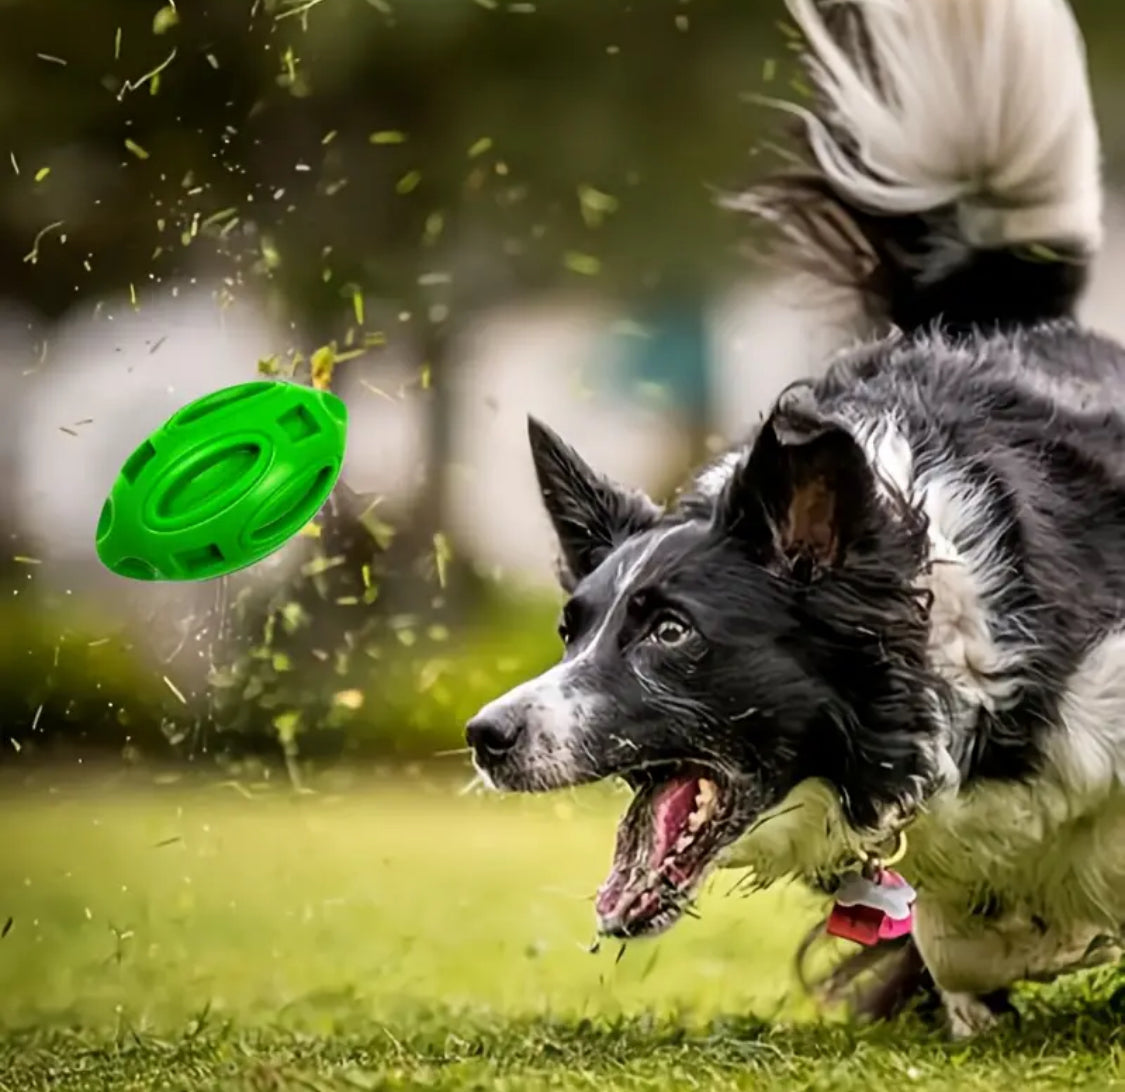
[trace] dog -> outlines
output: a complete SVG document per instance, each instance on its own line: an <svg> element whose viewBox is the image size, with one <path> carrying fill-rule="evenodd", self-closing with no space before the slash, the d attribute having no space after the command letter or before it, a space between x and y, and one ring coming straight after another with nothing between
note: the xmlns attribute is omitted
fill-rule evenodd
<svg viewBox="0 0 1125 1092"><path fill-rule="evenodd" d="M958 1038L993 1026L1012 986L1112 958L1125 904L1125 351L1078 323L1075 312L1103 234L1099 139L1080 32L1066 0L787 0L813 96L784 106L798 119L800 162L729 200L772 232L775 256L850 292L863 308L864 338L834 357L820 377L788 386L746 441L705 468L666 505L606 479L542 422L529 421L531 452L543 501L560 545L562 662L484 706L465 729L478 775L499 791L540 791L622 777L635 793L619 828L613 867L595 900L599 932L616 938L654 935L676 923L711 869L749 866L762 884L796 877L829 894L864 861L879 861L904 834L909 848L899 869L916 891L913 928L895 973L928 975Z"/></svg>

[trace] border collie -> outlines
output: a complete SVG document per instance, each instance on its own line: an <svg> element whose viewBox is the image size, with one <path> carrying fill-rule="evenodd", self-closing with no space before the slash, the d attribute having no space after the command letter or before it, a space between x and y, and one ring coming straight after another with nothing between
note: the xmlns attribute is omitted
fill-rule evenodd
<svg viewBox="0 0 1125 1092"><path fill-rule="evenodd" d="M600 932L622 938L654 934L674 924L712 867L751 867L760 883L799 877L825 893L907 835L902 873L918 894L911 937L893 953L900 976L912 966L937 988L954 1034L966 1036L992 1024L1012 983L1047 978L1113 955L1125 904L1125 351L1077 324L1073 314L1101 236L1099 144L1080 34L1066 0L787 0L814 95L787 108L798 118L804 167L769 179L733 201L771 228L784 257L856 293L872 334L831 361L824 377L788 387L746 443L724 455L665 506L605 479L542 423L530 422L530 444L543 500L561 546L562 662L485 706L466 728L478 773L498 790L539 791L621 776L636 793L620 825L613 867L595 902Z"/></svg>

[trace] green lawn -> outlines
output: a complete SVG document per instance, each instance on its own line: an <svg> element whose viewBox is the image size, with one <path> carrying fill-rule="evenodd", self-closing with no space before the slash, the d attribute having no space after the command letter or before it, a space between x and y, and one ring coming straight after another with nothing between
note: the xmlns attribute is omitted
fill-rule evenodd
<svg viewBox="0 0 1125 1092"><path fill-rule="evenodd" d="M1108 975L1024 996L1025 1026L971 1046L953 1047L913 1022L865 1031L812 1021L792 993L788 970L793 942L810 919L811 903L794 889L746 898L729 893L735 876L720 876L701 904L701 920L686 922L661 942L585 951L591 936L590 894L604 872L621 797L602 789L544 800L459 796L455 786L418 775L367 780L298 797L281 786L163 784L140 788L93 778L84 787L39 773L31 786L0 785L0 925L12 919L0 946L0 1090L69 1089L331 1090L401 1088L772 1089L1125 1087L1125 1070L1113 981Z"/></svg>

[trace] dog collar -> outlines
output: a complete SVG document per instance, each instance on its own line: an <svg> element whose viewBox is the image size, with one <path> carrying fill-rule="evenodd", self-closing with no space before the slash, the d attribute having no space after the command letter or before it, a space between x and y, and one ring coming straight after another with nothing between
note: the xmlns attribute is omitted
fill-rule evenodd
<svg viewBox="0 0 1125 1092"><path fill-rule="evenodd" d="M825 927L826 934L868 946L906 936L912 931L914 905L916 893L909 883L890 867L905 857L907 845L905 832L899 830L895 849L886 861L875 856L864 855L860 868L844 875Z"/></svg>

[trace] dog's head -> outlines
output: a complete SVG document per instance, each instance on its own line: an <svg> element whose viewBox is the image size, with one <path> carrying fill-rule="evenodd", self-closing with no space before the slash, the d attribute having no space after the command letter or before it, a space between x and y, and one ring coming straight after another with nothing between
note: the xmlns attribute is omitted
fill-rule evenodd
<svg viewBox="0 0 1125 1092"><path fill-rule="evenodd" d="M921 527L906 508L893 514L863 452L846 429L816 416L797 394L780 403L745 454L729 457L720 487L688 496L669 509L608 482L544 425L530 421L531 447L542 495L561 545L561 582L569 594L558 630L565 649L561 663L486 705L466 728L477 769L497 789L536 792L620 775L636 793L619 829L614 865L596 900L600 930L619 937L656 933L674 922L715 859L803 779L822 778L837 788L846 818L858 827L872 827L887 809L915 793L923 759L919 739L930 719L921 674L926 611L913 586L921 554Z"/></svg>

